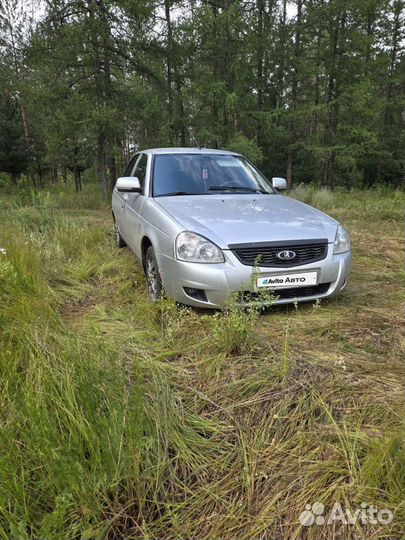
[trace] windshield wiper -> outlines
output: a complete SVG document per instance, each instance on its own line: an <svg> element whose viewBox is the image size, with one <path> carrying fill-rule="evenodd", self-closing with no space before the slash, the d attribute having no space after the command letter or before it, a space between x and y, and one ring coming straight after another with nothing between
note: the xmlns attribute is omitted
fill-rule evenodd
<svg viewBox="0 0 405 540"><path fill-rule="evenodd" d="M155 198L160 197L170 196L187 195L193 195L193 193L191 193L184 191L175 191L173 192L165 193L158 195L155 196Z"/></svg>
<svg viewBox="0 0 405 540"><path fill-rule="evenodd" d="M258 188L254 188L245 186L210 186L208 189L211 191L245 191L254 193L258 193L269 194L269 192L262 190Z"/></svg>

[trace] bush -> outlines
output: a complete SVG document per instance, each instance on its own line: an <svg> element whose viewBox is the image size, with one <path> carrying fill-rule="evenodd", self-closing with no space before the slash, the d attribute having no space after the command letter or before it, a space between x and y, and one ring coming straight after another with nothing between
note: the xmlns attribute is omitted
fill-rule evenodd
<svg viewBox="0 0 405 540"><path fill-rule="evenodd" d="M242 300L244 294L236 292L230 296L227 307L222 312L218 312L210 318L212 325L212 336L216 349L221 352L231 355L237 355L245 352L255 343L257 336L255 331L259 318L261 312L272 304L276 298L271 291L265 290L257 290L254 297L247 297L246 301ZM251 275L253 284L258 271L256 268Z"/></svg>
<svg viewBox="0 0 405 540"><path fill-rule="evenodd" d="M7 193L11 192L12 187L10 174L2 173L0 171L0 189Z"/></svg>

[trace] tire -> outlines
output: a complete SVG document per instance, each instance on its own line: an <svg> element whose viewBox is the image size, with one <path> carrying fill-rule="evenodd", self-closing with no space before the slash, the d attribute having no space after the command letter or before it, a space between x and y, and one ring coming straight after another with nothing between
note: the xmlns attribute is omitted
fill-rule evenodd
<svg viewBox="0 0 405 540"><path fill-rule="evenodd" d="M123 248L126 247L126 244L121 235L119 231L119 228L116 222L114 222L114 233L116 246L119 248Z"/></svg>
<svg viewBox="0 0 405 540"><path fill-rule="evenodd" d="M158 266L153 247L149 246L146 252L145 259L145 272L147 283L148 292L151 300L155 302L159 301L163 295L163 287L161 278Z"/></svg>

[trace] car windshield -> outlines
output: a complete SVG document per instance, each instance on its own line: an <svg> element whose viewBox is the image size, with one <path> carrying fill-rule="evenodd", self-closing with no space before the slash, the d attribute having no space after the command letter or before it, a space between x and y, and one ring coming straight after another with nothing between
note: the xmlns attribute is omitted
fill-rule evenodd
<svg viewBox="0 0 405 540"><path fill-rule="evenodd" d="M271 194L275 192L267 180L244 158L239 156L216 154L159 154L154 157L153 176L153 197L184 195L196 195L226 193L243 194L260 193Z"/></svg>

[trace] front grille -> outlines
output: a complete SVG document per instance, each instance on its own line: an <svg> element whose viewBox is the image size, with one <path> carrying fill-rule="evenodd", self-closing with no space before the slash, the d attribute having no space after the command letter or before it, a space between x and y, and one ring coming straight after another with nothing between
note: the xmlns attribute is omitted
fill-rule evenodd
<svg viewBox="0 0 405 540"><path fill-rule="evenodd" d="M279 267L292 267L310 263L324 259L327 255L327 239L321 239L317 240L308 240L287 242L274 242L228 245L231 250L242 264L250 266ZM290 259L281 259L276 255L284 251L291 251L295 253L295 257Z"/></svg>
<svg viewBox="0 0 405 540"><path fill-rule="evenodd" d="M272 294L279 300L301 298L307 297L318 296L325 294L328 290L330 286L330 283L324 283L313 286L297 287L293 288L283 289L277 289L272 291ZM248 302L254 300L260 300L261 296L260 293L256 292L246 291L239 293L239 300L243 302Z"/></svg>

